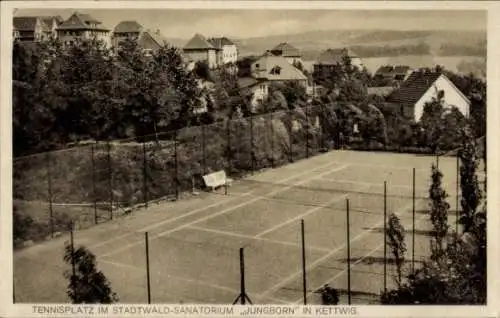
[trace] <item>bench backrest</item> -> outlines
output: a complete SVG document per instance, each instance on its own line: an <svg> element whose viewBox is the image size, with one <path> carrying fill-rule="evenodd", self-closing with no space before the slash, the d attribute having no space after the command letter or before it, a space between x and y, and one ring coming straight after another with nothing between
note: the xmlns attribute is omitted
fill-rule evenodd
<svg viewBox="0 0 500 318"><path fill-rule="evenodd" d="M227 179L226 174L224 170L223 170L208 174L202 177L207 187L217 187L221 186L225 184Z"/></svg>

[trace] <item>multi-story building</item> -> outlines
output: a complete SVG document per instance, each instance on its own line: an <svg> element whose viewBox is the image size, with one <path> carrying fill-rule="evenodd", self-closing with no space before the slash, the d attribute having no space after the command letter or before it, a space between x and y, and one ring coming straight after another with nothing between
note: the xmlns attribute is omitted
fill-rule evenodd
<svg viewBox="0 0 500 318"><path fill-rule="evenodd" d="M45 23L42 18L38 17L13 17L13 35L14 39L22 41L28 41L32 42L41 41L45 39L49 36L50 32L49 27Z"/></svg>
<svg viewBox="0 0 500 318"><path fill-rule="evenodd" d="M183 50L185 56L195 62L202 61L206 61L210 68L215 68L219 65L217 56L217 52L222 50L221 49L214 47L203 35L199 34L195 34L195 36L191 39L188 42L184 47Z"/></svg>
<svg viewBox="0 0 500 318"><path fill-rule="evenodd" d="M301 51L290 44L286 42L284 42L279 44L274 48L268 51L275 56L280 56L286 59L290 64L294 64L298 63L303 64Z"/></svg>
<svg viewBox="0 0 500 318"><path fill-rule="evenodd" d="M107 47L111 46L110 30L103 26L101 22L92 17L88 14L85 14L74 12L71 16L57 27L57 35L63 43L70 44L80 40L96 39L104 42Z"/></svg>
<svg viewBox="0 0 500 318"><path fill-rule="evenodd" d="M57 29L64 21L64 19L60 16L41 16L42 21L47 25L48 29L48 33L50 37L56 38L57 36Z"/></svg>
<svg viewBox="0 0 500 318"><path fill-rule="evenodd" d="M240 87L245 91L252 93L251 105L254 110L258 107L259 103L263 102L268 96L270 86L274 83L279 83L294 82L301 86L306 90L308 86L308 79L301 71L294 66L284 57L280 56L276 56L269 52L268 52L262 56L251 64L251 76L240 78L239 83Z"/></svg>
<svg viewBox="0 0 500 318"><path fill-rule="evenodd" d="M235 64L238 58L238 50L236 44L226 37L221 37L217 38L211 38L207 40L213 46L218 49L216 55L217 53L217 60L219 65L225 65L230 63Z"/></svg>
<svg viewBox="0 0 500 318"><path fill-rule="evenodd" d="M163 36L159 30L153 31L144 28L142 25L135 21L121 21L114 29L112 39L112 46L119 47L121 43L127 39L131 39L137 41L139 45L144 51L145 55L150 55L166 44L169 41Z"/></svg>

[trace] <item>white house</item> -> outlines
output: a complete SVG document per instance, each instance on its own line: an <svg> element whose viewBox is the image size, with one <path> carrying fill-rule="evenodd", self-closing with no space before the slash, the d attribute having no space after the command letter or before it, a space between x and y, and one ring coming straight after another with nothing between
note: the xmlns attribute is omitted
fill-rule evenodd
<svg viewBox="0 0 500 318"><path fill-rule="evenodd" d="M218 65L224 65L230 63L235 64L238 58L238 50L236 44L229 39L225 37L220 37L218 38L212 38L208 39L208 42L217 49L218 49L217 54Z"/></svg>
<svg viewBox="0 0 500 318"><path fill-rule="evenodd" d="M307 89L307 85L308 79L301 71L287 61L287 59L281 56L276 56L269 52L268 52L262 56L251 64L251 76L238 79L239 85L243 90L253 93L251 103L254 109L269 96L269 87L274 83L278 83L295 82Z"/></svg>
<svg viewBox="0 0 500 318"><path fill-rule="evenodd" d="M399 88L391 93L387 98L388 103L398 106L401 113L408 117L413 117L416 123L420 120L423 114L425 104L437 96L441 90L444 94L443 100L445 108L449 108L456 107L465 117L469 117L470 111L470 101L443 73L432 70L417 70L410 75L407 80L403 82Z"/></svg>

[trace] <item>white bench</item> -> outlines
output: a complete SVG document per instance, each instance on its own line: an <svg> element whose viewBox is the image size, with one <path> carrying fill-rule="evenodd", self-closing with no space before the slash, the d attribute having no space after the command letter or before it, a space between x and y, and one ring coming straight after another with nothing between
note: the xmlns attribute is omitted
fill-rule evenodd
<svg viewBox="0 0 500 318"><path fill-rule="evenodd" d="M232 179L227 178L227 176L224 170L219 171L215 172L203 176L204 184L205 182L206 187L213 189L211 190L213 191L217 188L223 186L229 186L232 181Z"/></svg>

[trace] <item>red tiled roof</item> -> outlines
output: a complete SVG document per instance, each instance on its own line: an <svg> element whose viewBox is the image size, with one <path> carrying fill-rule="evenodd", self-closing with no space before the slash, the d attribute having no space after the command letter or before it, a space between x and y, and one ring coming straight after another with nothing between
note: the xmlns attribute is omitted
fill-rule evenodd
<svg viewBox="0 0 500 318"><path fill-rule="evenodd" d="M273 54L278 55L280 55L284 57L300 57L301 55L300 51L299 50L288 43L287 42L283 42L278 45L274 48L270 50Z"/></svg>
<svg viewBox="0 0 500 318"><path fill-rule="evenodd" d="M122 21L116 25L113 32L116 33L125 33L140 32L143 28L141 24L140 24L136 21Z"/></svg>
<svg viewBox="0 0 500 318"><path fill-rule="evenodd" d="M408 79L401 84L400 88L394 91L387 97L387 101L392 103L396 103L401 105L405 107L411 107L415 105L420 99L432 86L436 81L442 74L441 72L421 71L414 71L408 78Z"/></svg>

